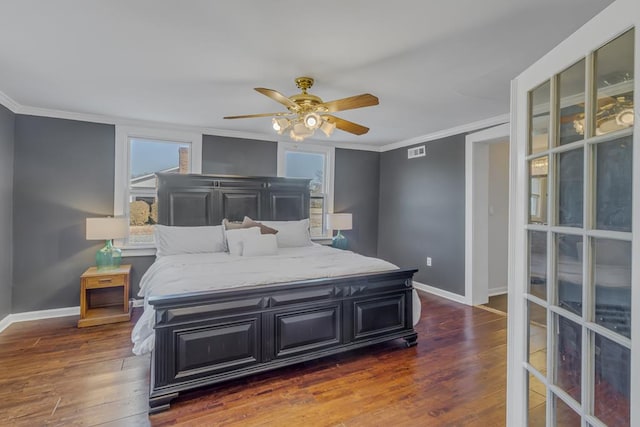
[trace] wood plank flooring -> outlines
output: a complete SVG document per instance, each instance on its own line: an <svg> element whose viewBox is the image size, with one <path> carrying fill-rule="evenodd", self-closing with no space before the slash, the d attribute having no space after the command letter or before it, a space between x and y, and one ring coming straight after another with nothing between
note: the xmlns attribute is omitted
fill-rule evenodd
<svg viewBox="0 0 640 427"><path fill-rule="evenodd" d="M418 346L407 349L402 341L387 343L341 355L306 363L184 394L174 401L171 410L147 417L149 356L135 356L131 353L130 332L141 312L134 310L132 322L76 329L77 316L14 324L0 334L0 426L161 426L174 425L197 426L453 426L500 426L505 424L506 350L506 317L421 293L423 309L418 328Z"/></svg>

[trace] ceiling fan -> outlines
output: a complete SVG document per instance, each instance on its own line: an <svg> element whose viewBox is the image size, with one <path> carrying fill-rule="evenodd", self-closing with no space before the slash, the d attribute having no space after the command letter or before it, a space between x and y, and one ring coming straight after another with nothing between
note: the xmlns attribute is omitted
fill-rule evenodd
<svg viewBox="0 0 640 427"><path fill-rule="evenodd" d="M223 117L225 119L236 119L266 117L272 117L273 128L280 134L284 134L288 129L290 138L296 141L301 141L312 135L316 129L320 129L329 137L333 132L335 128L357 135L362 135L368 132L369 128L353 122L339 118L329 113L378 105L379 101L377 97L368 93L326 102L323 102L321 98L307 92L313 85L314 79L310 77L297 77L295 82L301 93L287 97L276 90L264 88L254 88L260 93L285 106L289 110L285 112L266 113Z"/></svg>

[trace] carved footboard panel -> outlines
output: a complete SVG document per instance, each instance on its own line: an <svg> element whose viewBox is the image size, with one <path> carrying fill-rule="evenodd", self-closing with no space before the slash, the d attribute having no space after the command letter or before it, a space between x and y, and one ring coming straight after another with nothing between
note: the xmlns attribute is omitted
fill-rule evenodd
<svg viewBox="0 0 640 427"><path fill-rule="evenodd" d="M168 409L170 402L181 392L374 344L395 339L405 339L408 346L416 345L417 335L413 328L412 303L412 276L418 270L410 269L326 279L318 279L282 284L149 298L149 302L156 310L155 333L155 347L151 361L150 413Z"/></svg>

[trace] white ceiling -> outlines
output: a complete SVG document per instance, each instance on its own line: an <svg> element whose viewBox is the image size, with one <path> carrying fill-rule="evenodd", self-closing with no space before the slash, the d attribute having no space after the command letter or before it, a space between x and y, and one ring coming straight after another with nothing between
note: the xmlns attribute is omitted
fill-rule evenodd
<svg viewBox="0 0 640 427"><path fill-rule="evenodd" d="M283 106L254 91L253 87L268 87L289 95L299 92L293 81L296 76L309 75L317 80L310 92L328 101L367 92L379 97L381 105L335 114L372 128L368 134L359 137L336 130L330 140L382 146L505 114L509 109L509 81L612 2L608 0L455 0L445 1L405 0L388 1L356 0L295 1L125 0L109 1L55 0L0 0L0 91L22 106L154 121L266 135L276 140L269 118L223 121L225 115L285 111Z"/></svg>

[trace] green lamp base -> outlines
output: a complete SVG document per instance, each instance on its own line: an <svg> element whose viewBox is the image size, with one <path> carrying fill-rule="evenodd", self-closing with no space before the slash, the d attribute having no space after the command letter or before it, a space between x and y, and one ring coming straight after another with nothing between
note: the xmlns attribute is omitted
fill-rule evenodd
<svg viewBox="0 0 640 427"><path fill-rule="evenodd" d="M346 250L348 245L348 241L346 237L342 235L340 229L337 234L332 240L332 247L339 249Z"/></svg>
<svg viewBox="0 0 640 427"><path fill-rule="evenodd" d="M106 240L105 246L96 253L96 265L98 270L105 270L116 269L120 267L122 255L120 248L113 247L111 240Z"/></svg>

